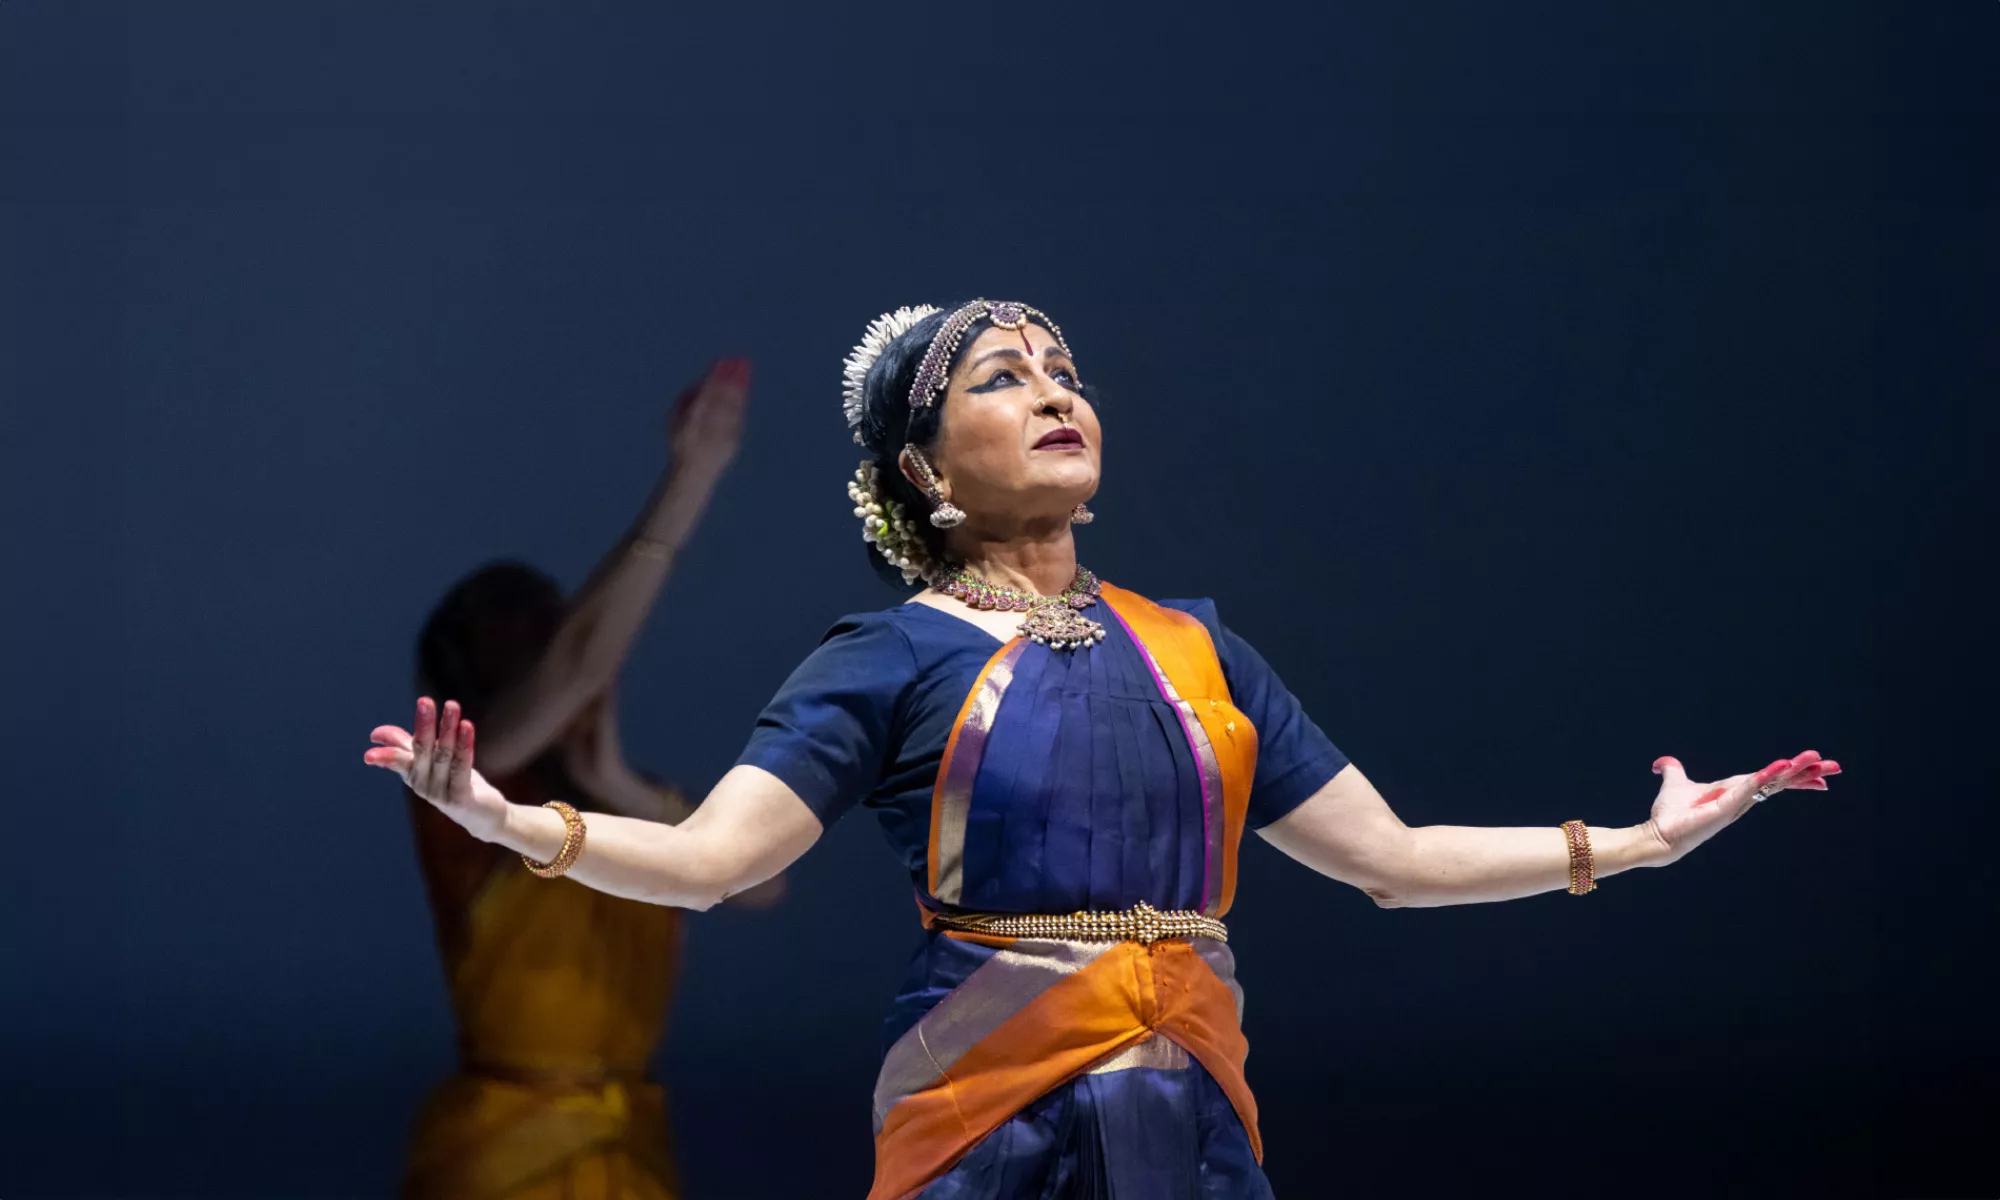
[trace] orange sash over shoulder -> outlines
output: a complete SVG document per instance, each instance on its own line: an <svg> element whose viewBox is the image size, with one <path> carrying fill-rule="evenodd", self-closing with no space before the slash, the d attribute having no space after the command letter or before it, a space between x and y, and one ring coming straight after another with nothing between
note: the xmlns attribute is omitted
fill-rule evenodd
<svg viewBox="0 0 2000 1200"><path fill-rule="evenodd" d="M1231 700L1219 655L1207 628L1194 616L1156 604L1136 594L1106 583L1100 594L1151 660L1168 698L1180 708L1205 774L1212 768L1219 777L1220 834L1217 858L1218 886L1211 891L1206 910L1218 917L1228 913L1235 893L1237 853L1245 825L1258 748L1257 730Z"/></svg>

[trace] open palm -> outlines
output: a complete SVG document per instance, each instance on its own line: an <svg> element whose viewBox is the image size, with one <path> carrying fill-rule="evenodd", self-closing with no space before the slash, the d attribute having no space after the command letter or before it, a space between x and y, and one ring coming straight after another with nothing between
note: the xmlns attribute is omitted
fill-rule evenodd
<svg viewBox="0 0 2000 1200"><path fill-rule="evenodd" d="M388 724L371 731L372 748L363 755L365 763L396 772L415 793L481 840L490 840L499 829L509 802L473 768L475 732L472 721L462 719L458 703L448 699L440 713L430 697L421 697L417 703L414 733Z"/></svg>
<svg viewBox="0 0 2000 1200"><path fill-rule="evenodd" d="M1705 783L1690 780L1679 760L1669 756L1656 761L1653 768L1664 780L1652 808L1649 826L1672 859L1678 859L1734 821L1760 800L1759 789L1768 795L1782 789L1827 790L1826 777L1841 773L1839 763L1822 758L1816 751L1807 750L1791 758L1778 760L1759 771Z"/></svg>

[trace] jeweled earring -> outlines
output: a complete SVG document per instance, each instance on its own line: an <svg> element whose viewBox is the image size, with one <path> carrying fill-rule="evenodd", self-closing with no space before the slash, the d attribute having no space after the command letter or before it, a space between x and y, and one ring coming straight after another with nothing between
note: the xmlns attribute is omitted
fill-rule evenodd
<svg viewBox="0 0 2000 1200"><path fill-rule="evenodd" d="M945 498L933 468L921 451L912 445L905 447L903 454L920 480L920 487L935 506L928 519L936 528L949 529L958 526L966 520L967 514Z"/></svg>
<svg viewBox="0 0 2000 1200"><path fill-rule="evenodd" d="M1073 510L1070 516L1070 522L1074 525L1088 525L1095 519L1095 515L1083 504L1079 504Z"/></svg>

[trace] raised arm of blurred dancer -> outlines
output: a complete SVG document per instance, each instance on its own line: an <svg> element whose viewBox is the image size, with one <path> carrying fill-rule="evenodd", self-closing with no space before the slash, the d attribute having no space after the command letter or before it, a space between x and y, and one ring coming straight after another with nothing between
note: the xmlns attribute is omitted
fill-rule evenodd
<svg viewBox="0 0 2000 1200"><path fill-rule="evenodd" d="M669 425L671 460L629 529L609 550L575 598L559 630L532 671L522 681L495 698L481 725L481 768L490 775L505 776L541 755L570 727L585 707L608 693L671 568L674 557L694 529L716 485L738 450L751 372L747 359L724 359L677 400Z"/></svg>

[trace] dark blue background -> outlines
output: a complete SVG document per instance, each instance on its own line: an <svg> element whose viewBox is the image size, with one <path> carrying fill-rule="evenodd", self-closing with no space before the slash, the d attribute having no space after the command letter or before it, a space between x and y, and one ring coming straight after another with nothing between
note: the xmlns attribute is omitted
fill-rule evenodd
<svg viewBox="0 0 2000 1200"><path fill-rule="evenodd" d="M1252 844L1235 922L1271 1175L1281 1195L1993 1194L2000 1171L1973 1150L1997 1057L1980 967L1992 948L1979 573L1993 537L1975 468L1997 383L1996 4L1482 5L815 6L245 3L1 4L0 417L7 819L0 1023L0 1195L386 1195L415 1105L453 1059L440 975L396 787L358 762L368 727L405 713L415 625L449 581L485 558L520 553L578 582L660 468L665 401L718 353L750 353L759 369L747 444L626 672L626 739L633 758L703 788L728 766L758 706L835 615L892 601L867 570L841 488L855 457L838 417L838 361L870 316L896 304L993 294L1047 307L1107 396L1108 481L1083 549L1099 572L1149 594L1211 594L1412 824L1641 820L1662 752L1719 776L1812 744L1849 766L1832 795L1789 794L1673 870L1618 877L1589 899L1388 913ZM697 917L665 1059L691 1197L861 1193L879 1020L915 930L906 890L865 816L839 825L799 867L782 910Z"/></svg>

